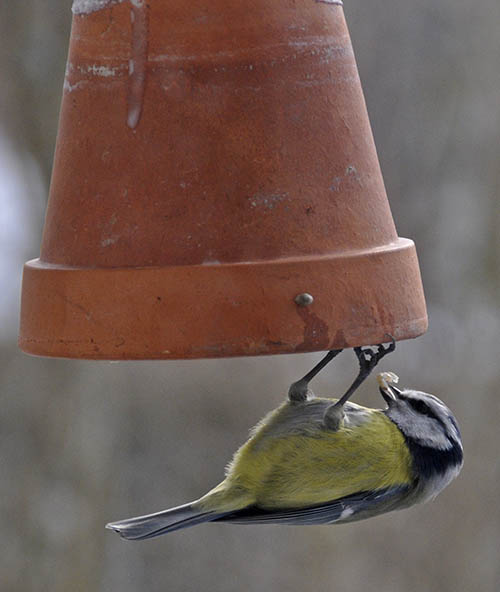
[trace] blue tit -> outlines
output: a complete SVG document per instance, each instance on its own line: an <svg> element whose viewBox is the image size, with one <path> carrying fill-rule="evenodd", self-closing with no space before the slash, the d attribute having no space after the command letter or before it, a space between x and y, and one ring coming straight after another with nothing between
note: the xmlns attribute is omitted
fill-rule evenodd
<svg viewBox="0 0 500 592"><path fill-rule="evenodd" d="M418 391L396 388L397 376L389 371L378 375L379 390L387 405L386 409L371 409L347 400L384 355L395 348L394 340L391 346L374 349L354 348L360 364L359 376L341 399L316 398L308 388L310 379L342 350L333 350L303 378L292 385L286 401L259 422L244 445L237 451L227 469L225 479L216 487L194 502L156 513L111 523L106 526L128 540L146 539L208 521L227 522L242 524L270 524L305 525L346 523L371 517L432 499L459 473L463 462L463 450L459 428L450 410L435 396Z"/></svg>

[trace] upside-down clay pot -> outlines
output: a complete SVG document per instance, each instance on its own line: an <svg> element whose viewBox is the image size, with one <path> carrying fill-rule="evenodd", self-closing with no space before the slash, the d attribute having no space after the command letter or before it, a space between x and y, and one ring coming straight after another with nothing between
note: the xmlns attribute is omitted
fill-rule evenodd
<svg viewBox="0 0 500 592"><path fill-rule="evenodd" d="M51 186L40 258L25 264L19 347L31 354L77 358L126 359L193 358L304 352L376 343L415 337L427 330L426 310L414 243L397 236L385 191L342 6L338 0L191 0L76 0Z"/></svg>

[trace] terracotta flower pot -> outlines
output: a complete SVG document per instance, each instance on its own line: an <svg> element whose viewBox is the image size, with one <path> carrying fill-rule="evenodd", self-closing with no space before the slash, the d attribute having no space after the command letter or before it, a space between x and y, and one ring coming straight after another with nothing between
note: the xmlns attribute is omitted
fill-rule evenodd
<svg viewBox="0 0 500 592"><path fill-rule="evenodd" d="M76 0L51 188L40 258L25 264L19 344L24 351L40 355L103 359L188 358L301 352L382 342L388 332L398 339L415 337L427 330L426 310L414 244L398 237L389 208L341 3L333 0L286 2L279 0L148 0Z"/></svg>

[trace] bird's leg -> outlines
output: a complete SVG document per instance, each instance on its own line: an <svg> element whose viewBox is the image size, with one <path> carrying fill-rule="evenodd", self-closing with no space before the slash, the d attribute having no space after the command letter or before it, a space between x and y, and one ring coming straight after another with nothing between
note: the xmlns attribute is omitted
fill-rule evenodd
<svg viewBox="0 0 500 592"><path fill-rule="evenodd" d="M376 350L372 348L363 349L357 346L354 350L359 362L360 368L358 375L352 384L343 396L335 403L329 406L325 412L324 419L325 425L331 429L338 429L343 417L343 406L353 394L371 373L381 359L389 353L394 351L396 343L391 335L391 344L386 347L382 344L375 346Z"/></svg>
<svg viewBox="0 0 500 592"><path fill-rule="evenodd" d="M391 336L391 344L385 348L383 344L376 345L376 350L369 348L363 349L360 347L353 348L358 359L360 367L359 374L346 392L335 405L343 406L352 395L367 378L382 358L389 353L394 351L396 343L394 339Z"/></svg>
<svg viewBox="0 0 500 592"><path fill-rule="evenodd" d="M308 389L308 384L331 360L343 351L342 349L330 350L323 359L317 364L302 378L291 385L288 392L288 399L292 402L296 403L305 401L307 399Z"/></svg>

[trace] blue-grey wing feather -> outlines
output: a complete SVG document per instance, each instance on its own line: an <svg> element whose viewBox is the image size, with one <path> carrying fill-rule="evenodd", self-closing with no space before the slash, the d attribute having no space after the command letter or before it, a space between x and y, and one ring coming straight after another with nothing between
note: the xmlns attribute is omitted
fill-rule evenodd
<svg viewBox="0 0 500 592"><path fill-rule="evenodd" d="M406 501L411 490L410 486L404 485L376 490L361 492L333 500L325 503L307 507L281 510L269 510L252 506L233 512L215 519L215 521L223 521L241 524L271 524L275 523L293 525L316 525L349 522L359 520L407 506Z"/></svg>

